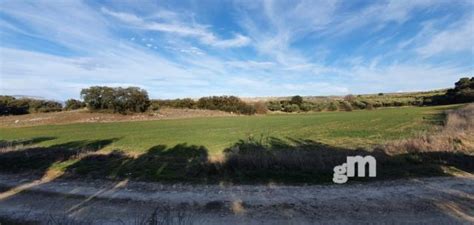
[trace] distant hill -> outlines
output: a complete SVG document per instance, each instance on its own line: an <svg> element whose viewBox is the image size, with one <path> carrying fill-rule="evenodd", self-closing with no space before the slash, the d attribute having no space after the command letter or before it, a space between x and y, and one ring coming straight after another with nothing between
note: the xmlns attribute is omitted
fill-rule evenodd
<svg viewBox="0 0 474 225"><path fill-rule="evenodd" d="M438 90L427 91L411 92L403 92L385 93L369 94L365 94L353 95L355 96L366 99L392 98L402 98L400 99L406 98L425 97L437 95L442 95L446 93L448 89L440 89ZM246 102L254 102L265 101L263 102L271 101L275 101L290 100L292 96L275 97L270 96L266 97L242 97L241 99ZM340 100L344 99L345 95L337 96L339 95L331 95L329 96L302 96L305 101L314 102L318 102L332 100Z"/></svg>

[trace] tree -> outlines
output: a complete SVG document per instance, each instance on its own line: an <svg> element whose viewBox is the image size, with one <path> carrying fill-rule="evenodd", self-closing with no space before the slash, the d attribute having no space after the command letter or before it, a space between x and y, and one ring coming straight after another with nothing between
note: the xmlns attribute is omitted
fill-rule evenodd
<svg viewBox="0 0 474 225"><path fill-rule="evenodd" d="M68 99L65 103L64 109L67 110L73 110L80 109L85 107L85 103L79 100L73 99Z"/></svg>
<svg viewBox="0 0 474 225"><path fill-rule="evenodd" d="M423 104L435 105L444 104L450 104L461 103L474 102L474 77L469 78L465 77L460 79L455 83L455 87L447 90L446 94L427 97L423 99Z"/></svg>
<svg viewBox="0 0 474 225"><path fill-rule="evenodd" d="M93 86L93 87L82 89L81 96L89 109L93 111L100 110L115 112L124 114L130 112L145 112L151 104L148 95L148 93L144 90L137 87L120 88L122 87L114 88L102 86Z"/></svg>
<svg viewBox="0 0 474 225"><path fill-rule="evenodd" d="M29 105L28 101L25 101L21 99L16 99L15 97L9 96L0 96L0 115L15 115L28 114L29 112Z"/></svg>
<svg viewBox="0 0 474 225"><path fill-rule="evenodd" d="M295 96L293 96L290 101L290 104L295 104L299 106L303 103L303 98L301 96L297 95Z"/></svg>

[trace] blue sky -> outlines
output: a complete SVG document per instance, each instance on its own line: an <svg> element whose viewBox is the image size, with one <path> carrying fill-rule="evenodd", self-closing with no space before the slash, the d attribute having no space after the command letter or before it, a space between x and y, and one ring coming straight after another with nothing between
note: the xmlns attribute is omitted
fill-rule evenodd
<svg viewBox="0 0 474 225"><path fill-rule="evenodd" d="M38 96L60 100L79 97L80 89L94 85L123 86L137 86L146 89L152 98L198 97L212 95L265 96L312 95L336 95L427 90L450 87L462 76L472 76L474 71L474 4L472 0L384 0L282 1L229 0L221 1L129 1L125 0L103 1L42 1L9 0L0 2L0 68L1 94Z"/></svg>

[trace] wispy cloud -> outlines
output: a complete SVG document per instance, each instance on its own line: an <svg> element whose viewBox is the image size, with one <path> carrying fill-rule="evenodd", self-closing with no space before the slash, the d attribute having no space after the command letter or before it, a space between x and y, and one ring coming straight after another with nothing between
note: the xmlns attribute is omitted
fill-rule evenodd
<svg viewBox="0 0 474 225"><path fill-rule="evenodd" d="M464 51L474 52L474 46L473 42L474 38L474 16L470 16L468 19L452 26L447 29L440 32L432 36L426 44L416 49L418 53L425 57L429 57L437 54L446 53L450 53Z"/></svg>
<svg viewBox="0 0 474 225"><path fill-rule="evenodd" d="M241 34L236 34L234 38L230 39L220 39L212 32L208 30L208 26L199 24L187 24L173 16L161 17L159 18L166 18L166 20L172 19L172 21L160 22L152 21L148 21L135 15L121 12L115 12L102 7L103 13L114 17L136 28L140 29L163 32L175 34L181 36L198 38L202 43L218 47L226 48L247 46L250 42L251 39ZM171 15L174 13L165 12L161 12L167 15Z"/></svg>
<svg viewBox="0 0 474 225"><path fill-rule="evenodd" d="M256 1L214 2L211 8L207 4L181 6L182 2L170 2L167 8L163 4L129 5L125 3L119 6L96 2L7 1L0 8L0 77L1 81L0 94L25 94L60 99L78 97L79 89L92 85L131 85L146 88L152 97L169 98L224 94L247 96L321 95L416 90L449 87L462 74L470 74L474 72L473 57L473 6L469 1L457 1L454 5L448 2L427 0L411 1L388 0L358 4L351 1Z"/></svg>

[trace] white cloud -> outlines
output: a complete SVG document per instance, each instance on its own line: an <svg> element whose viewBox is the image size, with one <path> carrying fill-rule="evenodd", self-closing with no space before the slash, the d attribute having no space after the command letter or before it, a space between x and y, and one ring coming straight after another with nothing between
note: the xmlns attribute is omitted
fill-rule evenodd
<svg viewBox="0 0 474 225"><path fill-rule="evenodd" d="M435 55L443 53L448 53L466 51L474 52L474 17L472 16L461 23L440 32L432 36L426 44L416 49L418 53L425 57L429 57Z"/></svg>
<svg viewBox="0 0 474 225"><path fill-rule="evenodd" d="M131 14L113 11L106 8L93 9L89 6L76 1L67 3L47 2L27 4L21 1L11 1L2 4L0 11L19 21L23 26L0 19L0 30L40 38L71 49L75 54L66 57L37 52L33 49L22 50L0 47L1 94L25 94L60 99L77 98L80 89L92 85L131 85L146 88L152 97L172 98L181 97L194 97L217 94L230 94L244 96L313 95L345 94L350 92L373 93L389 90L425 90L450 86L461 74L472 73L472 67L462 66L447 63L435 66L424 59L416 58L409 61L394 62L383 55L342 55L335 61L328 63L323 56L332 50L322 47L312 53L304 47L295 47L294 42L313 36L337 35L341 29L349 33L370 24L367 32L390 23L401 25L412 17L415 11L429 5L429 1L403 2L377 2L368 9L341 14L338 1L302 1L297 3L277 1L251 3L253 8L246 8L233 19L239 21L244 34L236 33L227 39L212 27L200 24L182 14L159 9L156 13ZM426 56L472 48L465 38L472 38L472 21L468 25L460 23L434 35L436 26L430 27L397 46L408 52L416 50ZM113 30L123 28L137 28L129 37L118 36ZM242 54L237 48L231 51L225 48L249 46L252 50ZM189 39L194 39L203 44L216 47L208 51ZM168 35L148 35L150 31L157 31ZM317 46L319 42L309 42L309 46Z"/></svg>
<svg viewBox="0 0 474 225"><path fill-rule="evenodd" d="M234 38L228 39L220 39L213 33L207 29L207 26L199 24L187 24L182 21L176 19L176 17L160 17L168 19L173 18L173 20L164 22L148 21L135 15L126 13L112 11L105 8L101 8L103 13L114 17L139 29L164 32L178 35L183 36L195 37L199 39L202 43L217 47L228 48L247 46L250 42L250 38L240 34L236 34ZM170 12L165 14L171 14Z"/></svg>

